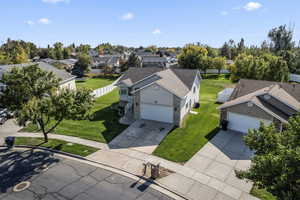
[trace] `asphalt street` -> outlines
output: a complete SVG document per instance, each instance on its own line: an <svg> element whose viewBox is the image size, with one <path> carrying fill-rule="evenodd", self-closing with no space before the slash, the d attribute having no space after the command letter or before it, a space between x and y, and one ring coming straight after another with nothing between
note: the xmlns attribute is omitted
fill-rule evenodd
<svg viewBox="0 0 300 200"><path fill-rule="evenodd" d="M143 184L124 176L90 165L80 162L60 157L47 152L35 151L7 151L0 148L0 199L7 200L136 200L171 200L171 198L150 187L148 182ZM31 184L29 188L20 192L14 192L12 187L23 181L29 181ZM47 170L43 171L41 166L49 166Z"/></svg>

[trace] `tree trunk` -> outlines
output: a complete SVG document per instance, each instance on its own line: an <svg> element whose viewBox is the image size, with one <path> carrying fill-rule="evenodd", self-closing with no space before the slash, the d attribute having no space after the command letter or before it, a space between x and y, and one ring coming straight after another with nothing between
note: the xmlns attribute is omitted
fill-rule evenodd
<svg viewBox="0 0 300 200"><path fill-rule="evenodd" d="M43 133L44 135L44 140L46 144L48 141L48 134L47 133Z"/></svg>
<svg viewBox="0 0 300 200"><path fill-rule="evenodd" d="M48 141L48 136L46 131L45 130L44 123L42 119L41 119L38 121L41 128L42 132L44 136L44 140L46 144Z"/></svg>

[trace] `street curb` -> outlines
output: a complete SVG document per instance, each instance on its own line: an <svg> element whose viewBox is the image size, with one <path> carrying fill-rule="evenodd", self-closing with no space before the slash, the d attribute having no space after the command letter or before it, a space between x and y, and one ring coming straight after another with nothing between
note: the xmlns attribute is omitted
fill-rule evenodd
<svg viewBox="0 0 300 200"><path fill-rule="evenodd" d="M75 159L80 161L80 162L84 161L90 163L85 163L91 165L96 164L106 168L106 170L112 171L132 179L138 180L142 180L146 182L148 182L155 185L156 186L154 189L171 197L172 198L179 199L175 197L180 197L180 199L189 200L191 200L189 198L184 195L177 192L175 192L166 186L162 185L156 181L155 180L151 180L146 178L118 168L102 163L90 160L84 157L77 155L69 153L56 150L50 149L44 147L40 147L24 145L16 145L12 148L21 148L34 149L46 151L58 154L61 156L70 157L75 160ZM8 147L4 145L0 145L0 148L6 148ZM148 185L152 188L154 186ZM165 192L167 191L168 193Z"/></svg>

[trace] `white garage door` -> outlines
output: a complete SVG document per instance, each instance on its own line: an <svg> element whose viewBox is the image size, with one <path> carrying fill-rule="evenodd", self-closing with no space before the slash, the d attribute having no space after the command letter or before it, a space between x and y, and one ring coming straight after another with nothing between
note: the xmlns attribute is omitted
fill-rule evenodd
<svg viewBox="0 0 300 200"><path fill-rule="evenodd" d="M171 107L156 105L145 104L141 104L141 118L144 119L158 121L170 123L173 123L173 108Z"/></svg>
<svg viewBox="0 0 300 200"><path fill-rule="evenodd" d="M260 126L260 121L264 122L267 125L271 124L271 121L257 118L239 114L228 112L228 119L229 123L228 125L228 129L235 130L240 132L247 133L249 129L258 129Z"/></svg>

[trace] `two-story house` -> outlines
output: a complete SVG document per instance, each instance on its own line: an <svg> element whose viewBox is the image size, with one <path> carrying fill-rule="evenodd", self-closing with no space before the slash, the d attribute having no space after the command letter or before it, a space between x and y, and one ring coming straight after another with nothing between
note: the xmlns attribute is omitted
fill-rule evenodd
<svg viewBox="0 0 300 200"><path fill-rule="evenodd" d="M143 119L171 123L178 126L181 126L184 119L194 106L199 106L199 96L201 76L198 70L176 69L166 69L158 67L148 67L146 68L130 68L116 84L120 90L120 102L119 104L122 111L124 121L132 121L139 119Z"/></svg>

